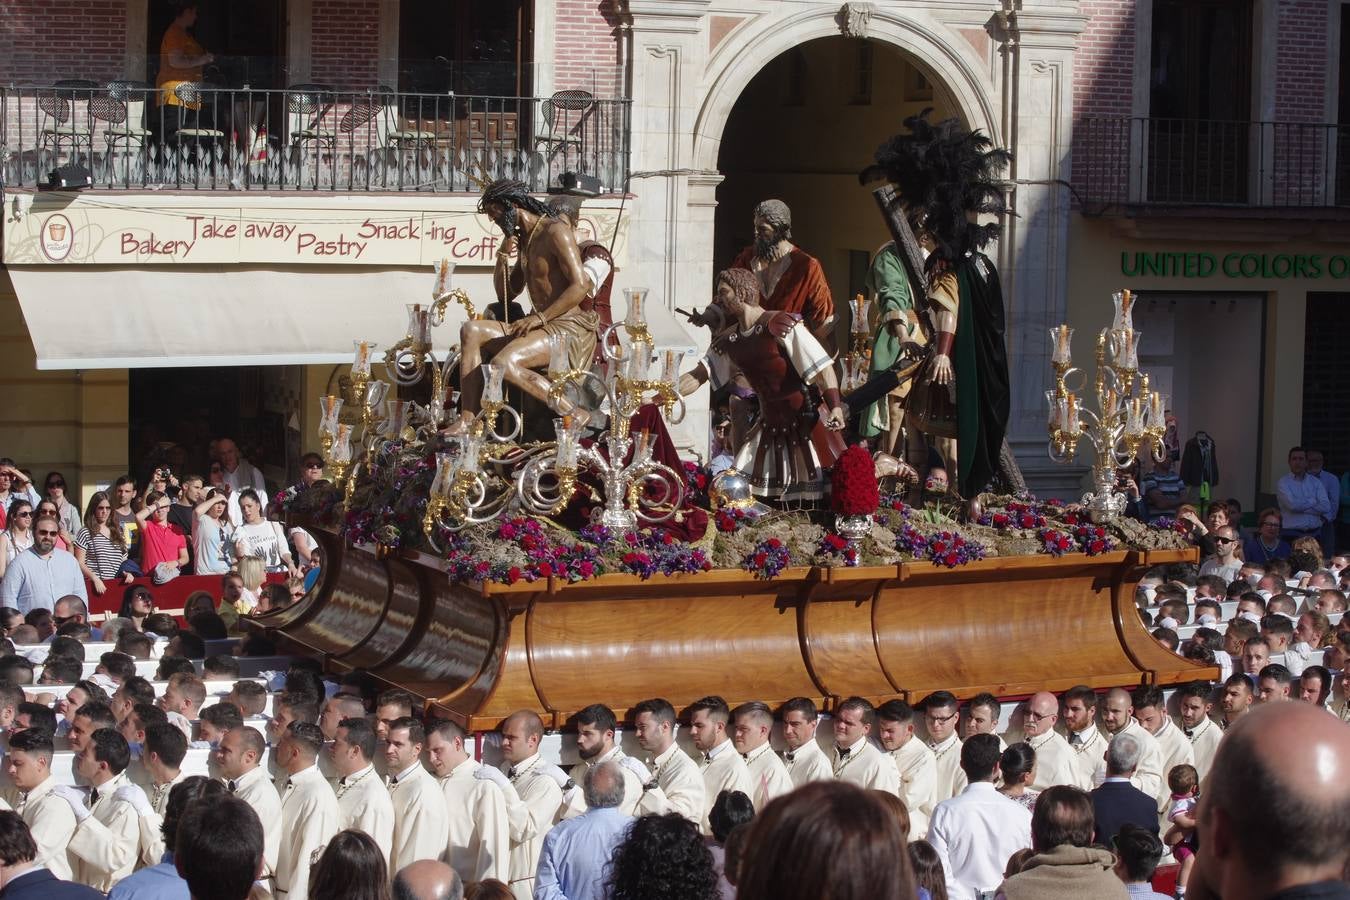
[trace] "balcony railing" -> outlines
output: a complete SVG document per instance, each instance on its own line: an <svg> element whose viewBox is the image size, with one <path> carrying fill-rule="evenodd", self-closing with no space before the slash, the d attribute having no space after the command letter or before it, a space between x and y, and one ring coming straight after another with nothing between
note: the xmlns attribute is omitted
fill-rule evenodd
<svg viewBox="0 0 1350 900"><path fill-rule="evenodd" d="M183 82L172 93L141 83L62 82L49 86L0 88L0 182L9 187L37 188L58 167L75 163L92 173L95 188L118 190L358 191L477 192L486 180L512 176L542 192L565 172L594 176L602 191L623 190L629 167L630 101L599 98L583 90L561 91L549 97L474 96L332 89L323 85L299 85L283 90L218 89Z"/></svg>
<svg viewBox="0 0 1350 900"><path fill-rule="evenodd" d="M1085 212L1098 214L1114 208L1133 206L1200 206L1320 208L1350 206L1350 125L1309 123L1248 122L1131 117L1085 117L1076 124L1073 149L1073 180Z"/></svg>

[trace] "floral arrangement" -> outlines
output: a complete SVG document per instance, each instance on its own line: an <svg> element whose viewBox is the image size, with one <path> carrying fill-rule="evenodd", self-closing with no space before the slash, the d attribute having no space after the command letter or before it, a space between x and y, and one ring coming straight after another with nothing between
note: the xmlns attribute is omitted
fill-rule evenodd
<svg viewBox="0 0 1350 900"><path fill-rule="evenodd" d="M756 517L754 513L746 509L725 507L718 510L715 514L714 519L717 530L725 533L734 532L742 523L753 521Z"/></svg>
<svg viewBox="0 0 1350 900"><path fill-rule="evenodd" d="M854 567L859 565L859 555L857 547L850 541L834 533L826 533L817 548L816 559L827 565L837 565L841 564L848 567Z"/></svg>
<svg viewBox="0 0 1350 900"><path fill-rule="evenodd" d="M773 537L758 544L752 552L746 555L741 566L759 578L767 580L775 577L791 563L791 551L779 538Z"/></svg>
<svg viewBox="0 0 1350 900"><path fill-rule="evenodd" d="M979 519L980 524L1003 531L1014 529L1034 530L1044 528L1047 520L1045 514L1034 502L1012 501L1002 510L984 512Z"/></svg>
<svg viewBox="0 0 1350 900"><path fill-rule="evenodd" d="M924 534L912 525L906 525L896 540L896 549L909 554L916 559L928 559L938 566L954 568L987 556L987 548L978 541L972 540L955 531L943 530L930 534Z"/></svg>
<svg viewBox="0 0 1350 900"><path fill-rule="evenodd" d="M708 503L708 490L712 477L708 468L692 461L685 461L683 465L686 482L685 489L686 504L706 507Z"/></svg>
<svg viewBox="0 0 1350 900"><path fill-rule="evenodd" d="M1074 541L1068 534L1056 529L1045 528L1038 531L1038 537L1042 543L1041 552L1057 557L1062 556L1074 549Z"/></svg>
<svg viewBox="0 0 1350 900"><path fill-rule="evenodd" d="M871 454L863 445L859 444L850 447L836 460L831 472L831 509L837 515L850 516L869 515L875 512L880 502L878 482L875 473L875 465Z"/></svg>

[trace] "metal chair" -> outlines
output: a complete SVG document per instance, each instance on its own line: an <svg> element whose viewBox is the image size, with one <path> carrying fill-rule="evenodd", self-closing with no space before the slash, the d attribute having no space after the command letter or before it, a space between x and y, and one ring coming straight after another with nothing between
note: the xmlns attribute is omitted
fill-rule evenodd
<svg viewBox="0 0 1350 900"><path fill-rule="evenodd" d="M334 106L334 92L331 86L319 84L299 84L287 88L286 100L288 141L293 151L298 151L307 143L313 143L324 149L332 149L337 139L337 132L330 127L324 127L323 120Z"/></svg>
<svg viewBox="0 0 1350 900"><path fill-rule="evenodd" d="M560 149L564 151L564 162L568 146L576 147L579 156L584 156L584 130L580 127L595 102L594 96L588 91L576 89L555 92L550 99L543 101L540 106L541 117L546 127L545 133L536 135L534 143L537 151L542 145L546 160L551 161Z"/></svg>
<svg viewBox="0 0 1350 900"><path fill-rule="evenodd" d="M205 87L199 82L180 82L174 88L174 94L181 104L177 107L178 113L178 127L174 130L173 138L181 150L184 139L191 140L195 148L199 148L202 142L208 142L213 148L219 142L224 142L225 133L202 119L202 109Z"/></svg>
<svg viewBox="0 0 1350 900"><path fill-rule="evenodd" d="M77 118L77 102L81 99L91 103L99 85L92 81L72 79L56 81L52 91L39 94L37 107L42 114L39 124L39 149L43 151L49 150L59 157L63 144L69 144L72 155L78 156L81 143L88 147L88 153L92 158L92 118L87 116L84 126L80 125Z"/></svg>
<svg viewBox="0 0 1350 900"><path fill-rule="evenodd" d="M110 154L115 152L121 144L127 151L143 151L152 133L145 125L145 109L147 99L154 87L145 82L117 80L108 83L106 93L91 100L89 109L92 117L104 124L103 135Z"/></svg>

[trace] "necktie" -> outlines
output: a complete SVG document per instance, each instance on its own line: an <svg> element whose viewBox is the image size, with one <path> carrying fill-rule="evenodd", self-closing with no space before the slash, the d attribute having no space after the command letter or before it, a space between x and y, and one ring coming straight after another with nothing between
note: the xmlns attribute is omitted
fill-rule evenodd
<svg viewBox="0 0 1350 900"><path fill-rule="evenodd" d="M288 779L285 785L285 790L289 791L294 787L292 779Z"/></svg>
<svg viewBox="0 0 1350 900"><path fill-rule="evenodd" d="M96 789L90 791L87 806L92 809L98 801L100 797L99 791Z"/></svg>
<svg viewBox="0 0 1350 900"><path fill-rule="evenodd" d="M742 759L748 763L750 758L748 754L740 754L742 755Z"/></svg>
<svg viewBox="0 0 1350 900"><path fill-rule="evenodd" d="M784 755L785 761L790 763L794 761L795 755L795 751L786 751Z"/></svg>
<svg viewBox="0 0 1350 900"><path fill-rule="evenodd" d="M705 764L710 764L713 758L710 753L705 752L703 755L703 760Z"/></svg>
<svg viewBox="0 0 1350 900"><path fill-rule="evenodd" d="M1075 746L1083 743L1083 739L1081 734L1076 732L1071 732L1069 738L1069 744Z"/></svg>
<svg viewBox="0 0 1350 900"><path fill-rule="evenodd" d="M508 779L515 779L517 776L517 768L514 766L509 767L507 775Z"/></svg>
<svg viewBox="0 0 1350 900"><path fill-rule="evenodd" d="M236 793L237 788L237 784L235 780L231 780L227 782L227 791L231 794Z"/></svg>
<svg viewBox="0 0 1350 900"><path fill-rule="evenodd" d="M851 748L838 748L837 746L836 750L840 758L843 759L848 757L851 751Z"/></svg>
<svg viewBox="0 0 1350 900"><path fill-rule="evenodd" d="M1194 734L1194 729L1183 729L1184 732L1187 738L1192 738Z"/></svg>

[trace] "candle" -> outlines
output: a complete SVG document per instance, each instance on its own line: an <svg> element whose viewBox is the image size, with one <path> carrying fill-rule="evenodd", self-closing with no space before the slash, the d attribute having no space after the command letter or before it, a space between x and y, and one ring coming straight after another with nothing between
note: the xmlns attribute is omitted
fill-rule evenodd
<svg viewBox="0 0 1350 900"><path fill-rule="evenodd" d="M1155 391L1150 394L1149 411L1147 425L1149 429L1160 433L1166 430L1166 404L1167 398L1159 392Z"/></svg>
<svg viewBox="0 0 1350 900"><path fill-rule="evenodd" d="M481 400L483 404L497 404L503 402L503 387L504 365L496 363L490 363L480 366L484 383Z"/></svg>
<svg viewBox="0 0 1350 900"><path fill-rule="evenodd" d="M624 292L627 304L627 311L625 324L629 326L640 326L645 327L645 321L643 307L648 291L645 287L625 288Z"/></svg>
<svg viewBox="0 0 1350 900"><path fill-rule="evenodd" d="M1128 400L1128 409L1125 427L1125 436L1133 438L1143 436L1145 426L1143 405L1140 399L1136 397Z"/></svg>
<svg viewBox="0 0 1350 900"><path fill-rule="evenodd" d="M547 374L550 379L556 379L566 374L571 368L568 357L569 344L565 336L561 334L551 334L549 338L550 353Z"/></svg>
<svg viewBox="0 0 1350 900"><path fill-rule="evenodd" d="M1052 346L1052 363L1068 366L1071 361L1071 338L1074 330L1065 323L1050 330Z"/></svg>
<svg viewBox="0 0 1350 900"><path fill-rule="evenodd" d="M1113 330L1124 331L1133 330L1132 312L1135 299L1132 293L1128 290L1117 291L1112 295L1115 312L1112 328Z"/></svg>
<svg viewBox="0 0 1350 900"><path fill-rule="evenodd" d="M430 332L429 311L425 309L419 304L407 304L408 318L407 334L415 344L426 345L430 343Z"/></svg>
<svg viewBox="0 0 1350 900"><path fill-rule="evenodd" d="M341 408L343 404L342 398L334 395L327 395L320 398L321 412L321 417L319 425L319 432L330 436L335 435Z"/></svg>
<svg viewBox="0 0 1350 900"><path fill-rule="evenodd" d="M683 351L666 349L663 354L663 361L661 381L674 387L679 377L679 370L684 355Z"/></svg>
<svg viewBox="0 0 1350 900"><path fill-rule="evenodd" d="M350 441L352 425L344 423L338 425L335 434L335 438L329 455L331 462L339 464L351 463L352 457L352 451Z"/></svg>
<svg viewBox="0 0 1350 900"><path fill-rule="evenodd" d="M851 332L855 334L868 333L868 303L865 296L859 292L853 299Z"/></svg>
<svg viewBox="0 0 1350 900"><path fill-rule="evenodd" d="M648 377L651 360L651 355L648 345L642 342L636 342L631 346L628 361L628 369L626 377L631 381L637 382L646 381Z"/></svg>
<svg viewBox="0 0 1350 900"><path fill-rule="evenodd" d="M437 275L432 294L433 301L439 299L450 290L450 281L455 269L455 263L444 257L435 267Z"/></svg>
<svg viewBox="0 0 1350 900"><path fill-rule="evenodd" d="M375 345L367 341L356 341L355 346L355 355L351 371L353 375L369 377L371 369L371 353Z"/></svg>
<svg viewBox="0 0 1350 900"><path fill-rule="evenodd" d="M577 455L578 447L575 420L570 415L554 419L554 424L557 443L555 466L560 469L575 469L577 464Z"/></svg>
<svg viewBox="0 0 1350 900"><path fill-rule="evenodd" d="M480 471L479 458L483 437L476 435L468 434L461 437L461 452L458 470L467 473L476 473Z"/></svg>
<svg viewBox="0 0 1350 900"><path fill-rule="evenodd" d="M456 454L448 452L437 452L436 457L436 473L430 488L431 496L445 497L449 495L457 460Z"/></svg>
<svg viewBox="0 0 1350 900"><path fill-rule="evenodd" d="M1064 419L1061 402L1063 398L1054 391L1046 391L1045 396L1047 403L1047 420L1049 429L1053 432L1062 430Z"/></svg>
<svg viewBox="0 0 1350 900"><path fill-rule="evenodd" d="M384 420L382 430L383 435L390 439L397 439L407 424L408 417L412 401L389 399L384 402Z"/></svg>

